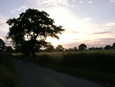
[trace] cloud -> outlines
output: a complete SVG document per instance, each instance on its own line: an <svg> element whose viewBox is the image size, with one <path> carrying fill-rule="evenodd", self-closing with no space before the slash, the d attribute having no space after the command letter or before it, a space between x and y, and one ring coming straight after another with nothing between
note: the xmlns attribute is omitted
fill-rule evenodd
<svg viewBox="0 0 115 87"><path fill-rule="evenodd" d="M106 39L106 41L110 40L111 41L115 41L115 38L100 38L99 41L105 41Z"/></svg>
<svg viewBox="0 0 115 87"><path fill-rule="evenodd" d="M106 24L106 26L114 26L115 24L115 23L110 23Z"/></svg>
<svg viewBox="0 0 115 87"><path fill-rule="evenodd" d="M5 40L5 37L4 39L5 36L0 36L0 39Z"/></svg>
<svg viewBox="0 0 115 87"><path fill-rule="evenodd" d="M115 38L98 38L100 39L95 39L94 44L96 42L97 43L104 46L105 47L107 45L111 45L115 42Z"/></svg>
<svg viewBox="0 0 115 87"><path fill-rule="evenodd" d="M75 0L72 1L74 2Z"/></svg>
<svg viewBox="0 0 115 87"><path fill-rule="evenodd" d="M26 8L28 7L22 6L19 8L11 11L12 13L12 15L15 11L19 11L23 9L28 9Z"/></svg>
<svg viewBox="0 0 115 87"><path fill-rule="evenodd" d="M110 2L115 2L115 0L110 0Z"/></svg>
<svg viewBox="0 0 115 87"><path fill-rule="evenodd" d="M2 23L2 21L0 21L0 26L4 25L6 23Z"/></svg>
<svg viewBox="0 0 115 87"><path fill-rule="evenodd" d="M75 7L75 5L73 5L70 7Z"/></svg>
<svg viewBox="0 0 115 87"><path fill-rule="evenodd" d="M9 31L8 30L8 25L6 23L6 18L0 14L0 31L5 32Z"/></svg>
<svg viewBox="0 0 115 87"><path fill-rule="evenodd" d="M78 39L77 39L72 42L63 43L63 45L62 43L63 47L67 48L71 48L76 47L78 48L79 45L83 43L87 45L87 48L92 47L105 47L107 45L111 45L115 42L115 38L98 38L96 39L91 40L89 39L90 40L85 40L81 41Z"/></svg>
<svg viewBox="0 0 115 87"><path fill-rule="evenodd" d="M94 1L90 1L87 3L92 3Z"/></svg>
<svg viewBox="0 0 115 87"><path fill-rule="evenodd" d="M103 34L112 33L112 31L105 31L103 32L96 32L91 34Z"/></svg>
<svg viewBox="0 0 115 87"><path fill-rule="evenodd" d="M81 3L82 3L82 1L78 2Z"/></svg>
<svg viewBox="0 0 115 87"><path fill-rule="evenodd" d="M84 20L88 22L94 19L87 17L89 18L84 18Z"/></svg>
<svg viewBox="0 0 115 87"><path fill-rule="evenodd" d="M81 32L75 31L64 31L67 33L79 33Z"/></svg>
<svg viewBox="0 0 115 87"><path fill-rule="evenodd" d="M42 4L53 5L58 5L69 6L69 4L67 0L38 0L37 3L37 4L41 4L40 3Z"/></svg>
<svg viewBox="0 0 115 87"><path fill-rule="evenodd" d="M100 39L96 39L92 40L89 44L88 42L89 46L90 47L105 47L107 45L112 45L114 43L115 39L115 38L98 38Z"/></svg>

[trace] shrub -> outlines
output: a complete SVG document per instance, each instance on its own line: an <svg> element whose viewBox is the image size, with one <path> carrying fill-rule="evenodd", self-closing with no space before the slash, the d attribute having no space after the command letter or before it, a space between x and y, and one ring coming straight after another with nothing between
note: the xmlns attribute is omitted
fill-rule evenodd
<svg viewBox="0 0 115 87"><path fill-rule="evenodd" d="M5 54L0 54L0 87L15 87L16 85L17 73L15 65L12 59L9 55Z"/></svg>

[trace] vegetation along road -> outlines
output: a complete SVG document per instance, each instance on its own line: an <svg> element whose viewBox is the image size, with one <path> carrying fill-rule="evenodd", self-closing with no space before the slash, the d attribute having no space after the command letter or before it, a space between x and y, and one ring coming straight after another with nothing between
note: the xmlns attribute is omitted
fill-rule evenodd
<svg viewBox="0 0 115 87"><path fill-rule="evenodd" d="M19 81L20 87L104 87L100 85L93 82L92 82L85 80L79 78L64 74L48 68L43 67L33 63L24 61L22 60L17 59L13 59L13 60L15 63L19 71L19 75L20 83Z"/></svg>

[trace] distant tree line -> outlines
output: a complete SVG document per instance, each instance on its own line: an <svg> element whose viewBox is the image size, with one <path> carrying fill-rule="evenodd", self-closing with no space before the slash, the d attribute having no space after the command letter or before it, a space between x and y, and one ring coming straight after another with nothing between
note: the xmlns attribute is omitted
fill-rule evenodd
<svg viewBox="0 0 115 87"><path fill-rule="evenodd" d="M5 42L1 39L0 40L0 52L12 52L13 50L11 46L6 46Z"/></svg>
<svg viewBox="0 0 115 87"><path fill-rule="evenodd" d="M58 51L56 52L61 52L65 50L65 49L62 45L58 45L55 49L54 46L50 43L51 44L47 45L45 50L43 51L51 52Z"/></svg>
<svg viewBox="0 0 115 87"><path fill-rule="evenodd" d="M77 47L65 49L62 45L58 45L55 49L53 45L49 44L44 51L53 52L54 51L58 52L67 51L78 51L78 50L82 51L86 49L88 47L84 44L80 44L78 47L77 49Z"/></svg>
<svg viewBox="0 0 115 87"><path fill-rule="evenodd" d="M111 47L111 45L107 45L103 48L104 47L94 47L87 49L90 50L103 50L103 49L107 50L111 49L115 49L115 43L113 43Z"/></svg>
<svg viewBox="0 0 115 87"><path fill-rule="evenodd" d="M87 50L103 50L103 47L92 47Z"/></svg>
<svg viewBox="0 0 115 87"><path fill-rule="evenodd" d="M54 48L54 46L49 42L48 41L47 45L46 45L44 50L40 50L38 47L38 51L35 52L37 52L41 51L50 52L56 52L69 51L67 52L72 51L81 51L86 50L86 48L87 48L87 45L83 44L80 44L77 49L77 47L69 48L67 49L62 46L63 45L58 45L58 46ZM21 46L17 45L16 47L15 45L14 51L11 46L6 46L4 41L1 39L0 40L0 52L21 52L22 50ZM104 47L91 47L87 49L87 50L105 50L103 49L107 50L111 49L115 49L115 43L113 43L111 47L111 45L107 45Z"/></svg>

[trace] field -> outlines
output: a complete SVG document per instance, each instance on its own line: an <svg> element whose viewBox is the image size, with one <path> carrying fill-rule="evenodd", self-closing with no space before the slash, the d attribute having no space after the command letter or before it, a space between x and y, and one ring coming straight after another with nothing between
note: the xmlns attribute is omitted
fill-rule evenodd
<svg viewBox="0 0 115 87"><path fill-rule="evenodd" d="M85 51L78 51L64 52L43 52L35 53L39 56L40 55L45 55L43 54L55 57L62 57L64 55L62 54L75 53L98 53L111 54L115 54L115 50L87 50ZM13 53L13 55L22 55L22 53Z"/></svg>
<svg viewBox="0 0 115 87"><path fill-rule="evenodd" d="M14 53L13 55L18 58L21 59L32 62L37 63L37 64L52 68L62 72L70 74L76 76L89 79L94 80L107 84L114 84L115 86L115 68L114 70L115 64L115 50L92 50L88 51L84 51L68 52L44 52L36 53L37 56L26 57L18 53Z"/></svg>
<svg viewBox="0 0 115 87"><path fill-rule="evenodd" d="M35 54L38 56L32 56L28 57L24 56L20 53L12 53L12 55L6 54L1 53L0 56L0 87L16 87L18 79L18 75L17 70L14 63L13 64L12 58L16 58L28 61L33 62L40 65L47 67L52 68L58 71L69 74L82 78L89 79L100 83L100 82L104 84L111 84L115 85L115 50L85 50L87 51L63 52L40 52Z"/></svg>

